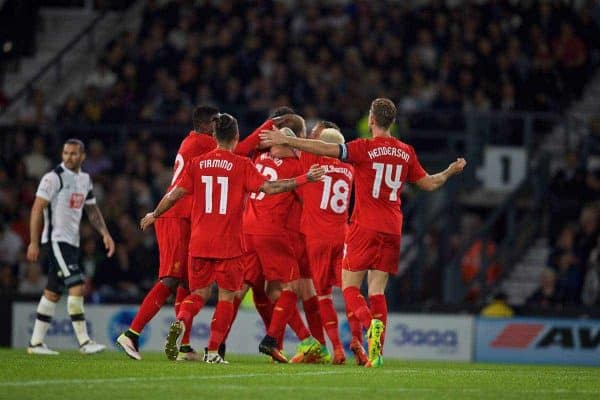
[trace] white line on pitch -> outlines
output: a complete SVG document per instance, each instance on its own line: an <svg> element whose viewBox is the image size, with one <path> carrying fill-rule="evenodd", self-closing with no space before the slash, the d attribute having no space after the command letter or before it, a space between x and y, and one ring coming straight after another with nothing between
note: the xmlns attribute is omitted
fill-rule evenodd
<svg viewBox="0 0 600 400"><path fill-rule="evenodd" d="M202 376L195 375L177 376L167 376L149 377L145 376L135 377L109 378L81 379L53 379L43 380L21 381L8 381L0 382L0 387L13 387L41 385L72 384L85 384L87 385L109 383L122 383L144 381L150 381L195 380L230 379L245 378L261 377L265 376L274 377L280 376L288 378L296 376L312 376L342 374L347 373L347 371L335 371L293 372L288 374L272 373L258 373Z"/></svg>

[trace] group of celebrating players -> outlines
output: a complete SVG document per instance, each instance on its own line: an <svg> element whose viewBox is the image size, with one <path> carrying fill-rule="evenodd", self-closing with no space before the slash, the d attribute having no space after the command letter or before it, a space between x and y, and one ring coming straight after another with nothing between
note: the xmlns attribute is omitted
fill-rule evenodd
<svg viewBox="0 0 600 400"><path fill-rule="evenodd" d="M259 345L259 351L282 363L292 362L345 364L345 352L339 335L337 315L331 297L333 285L342 288L352 339L350 347L357 364L369 367L381 367L387 310L384 292L389 274L397 273L402 225L400 194L403 182L413 183L425 190L436 190L450 177L462 171L467 162L458 158L444 171L430 176L421 166L413 148L392 136L390 130L396 118L397 109L390 99L378 98L371 103L369 125L373 138L355 140L346 144L340 129L333 122L319 121L307 137L304 119L284 106L240 143L237 119L210 106L198 106L193 113L193 130L182 142L175 160L173 179L167 192L155 209L140 221L143 231L154 224L160 255L159 279L145 298L129 329L117 337L117 343L130 358L141 360L138 343L139 334L171 295L175 295L175 320L170 327L164 351L170 360L202 360L208 363L225 363L225 344L242 299L251 287L256 308L265 324L266 334ZM192 320L209 298L214 282L218 288L218 299L210 327L210 336L203 357L189 345ZM289 360L282 351L284 332L288 323L300 340L296 354ZM356 199L352 216L348 220L348 206L353 186ZM368 282L368 303L359 290L365 277ZM302 300L307 327L297 308L298 298ZM332 342L333 356L327 350L324 331ZM362 346L364 327L368 341L368 352Z"/></svg>

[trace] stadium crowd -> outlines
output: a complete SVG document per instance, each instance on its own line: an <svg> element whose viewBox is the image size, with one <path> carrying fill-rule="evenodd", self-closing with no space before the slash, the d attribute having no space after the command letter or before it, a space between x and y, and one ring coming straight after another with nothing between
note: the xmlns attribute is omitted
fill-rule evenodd
<svg viewBox="0 0 600 400"><path fill-rule="evenodd" d="M23 127L36 127L55 122L62 124L91 124L145 122L189 125L191 110L196 102L211 102L239 117L245 126L257 126L274 106L294 104L310 125L318 118L331 119L344 127L353 127L360 121L371 100L381 94L394 99L405 114L425 110L454 111L561 111L578 95L600 60L600 9L593 0L577 10L558 2L489 2L448 7L441 0L413 10L401 2L354 1L344 5L298 2L290 8L283 2L226 0L220 2L148 1L140 33L124 32L107 46L81 92L70 95L58 109L52 106L42 91L34 91L17 119ZM138 300L153 283L157 267L157 252L153 233L140 234L136 220L159 199L170 181L172 156L167 145L174 139L155 136L151 130L140 130L117 147L99 139L88 143L88 157L83 167L94 178L96 194L110 229L119 245L116 257L107 260L86 218L82 224L82 264L88 278L88 295L93 299ZM2 230L0 240L0 291L37 296L46 283L39 264L25 262L22 255L29 238L29 212L40 176L58 162L57 139L49 135L33 135L19 128L4 144L0 172L0 203L2 211ZM563 234L557 232L556 249L549 263L554 268L557 282L564 282L566 296L559 301L580 301L587 262L579 261L577 279L563 271L568 257L560 255ZM595 240L577 260L595 255ZM581 227L569 227L572 236L581 237ZM424 289L433 298L440 296L436 287ZM354 130L345 128L344 133L353 137Z"/></svg>
<svg viewBox="0 0 600 400"><path fill-rule="evenodd" d="M461 2L458 6L448 7L444 1L433 1L421 8L412 8L405 2L371 2L362 0L339 4L312 2L241 1L229 0L219 2L159 1L148 1L140 33L124 32L109 44L87 80L85 89L68 97L58 110L50 111L41 93L34 93L20 119L23 123L37 124L50 121L79 122L167 121L171 123L186 123L192 105L200 101L211 102L240 116L242 121L255 126L270 107L288 104L300 105L299 111L309 119L319 117L336 121L341 126L352 127L360 120L371 99L383 94L396 100L404 113L423 110L464 111L514 110L559 111L580 94L586 81L600 61L600 7L592 0L578 10L561 2Z"/></svg>

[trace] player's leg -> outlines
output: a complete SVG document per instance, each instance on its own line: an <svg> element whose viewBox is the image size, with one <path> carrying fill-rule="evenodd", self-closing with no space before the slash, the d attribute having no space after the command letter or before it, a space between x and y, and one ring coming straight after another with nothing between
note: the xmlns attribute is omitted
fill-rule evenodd
<svg viewBox="0 0 600 400"><path fill-rule="evenodd" d="M226 342L228 338L236 318L242 301L245 296L250 288L247 284L243 284L242 289L235 292L233 300L233 314L232 321L225 333L222 343L218 346L218 353L223 360L225 360L226 348ZM208 351L208 347L204 350Z"/></svg>
<svg viewBox="0 0 600 400"><path fill-rule="evenodd" d="M259 346L259 351L270 356L276 361L283 363L287 363L288 361L278 348L277 344L277 340L283 333L293 311L296 306L297 298L295 285L298 280L294 280L290 282L282 282L282 289L279 298L276 300L271 321L266 334Z"/></svg>
<svg viewBox="0 0 600 400"><path fill-rule="evenodd" d="M165 276L159 279L145 297L140 306L128 330L120 334L116 341L119 347L123 349L128 356L136 360L141 360L141 356L139 353L139 336L144 328L155 316L164 304L169 296L174 293L179 284L179 278Z"/></svg>
<svg viewBox="0 0 600 400"><path fill-rule="evenodd" d="M386 288L389 275L385 272L374 270L369 271L367 279L368 283L368 289L370 309L374 319L377 319L383 322L384 326L387 326L387 304L385 294L385 288ZM381 337L381 343L382 353L383 355L383 350L385 338L385 329Z"/></svg>
<svg viewBox="0 0 600 400"><path fill-rule="evenodd" d="M208 363L227 363L218 352L219 347L224 341L226 333L233 322L234 314L234 301L236 292L239 292L243 285L243 272L244 270L243 257L237 257L239 258L222 260L216 262L215 275L215 279L219 288L218 301L211 323L211 329L205 361Z"/></svg>
<svg viewBox="0 0 600 400"><path fill-rule="evenodd" d="M45 338L47 331L49 328L56 309L56 304L60 299L60 294L50 289L46 288L38 304L36 318L28 349L28 354L49 355L58 355L59 353L48 348L45 343ZM49 285L51 280L49 272Z"/></svg>
<svg viewBox="0 0 600 400"><path fill-rule="evenodd" d="M303 301L303 307L310 331L312 337L301 340L297 347L297 354L292 358L291 362L320 363L327 363L331 361L331 357L326 347L324 334L319 307L319 302L312 279L308 278L301 278L298 282L298 295ZM319 352L314 351L315 344L314 343L315 339L319 345Z"/></svg>
<svg viewBox="0 0 600 400"><path fill-rule="evenodd" d="M47 284L38 304L36 318L28 349L28 354L51 355L57 355L59 353L48 348L45 343L45 337L55 313L56 305L59 300L64 289L64 284L62 278L58 276L59 268L50 248L50 244L44 244L42 247L40 262L48 267L48 277Z"/></svg>
<svg viewBox="0 0 600 400"><path fill-rule="evenodd" d="M96 343L89 337L85 320L84 305L84 277L79 265L79 248L63 242L51 242L53 256L56 261L61 272L64 286L68 289L67 310L72 322L73 329L78 341L80 348L80 352L84 354L94 354L102 351L106 349L105 345Z"/></svg>
<svg viewBox="0 0 600 400"><path fill-rule="evenodd" d="M306 237L300 233L290 235L290 240L297 244L294 248L299 267L300 277L298 288L299 290L298 294L302 301L305 315L311 334L321 345L323 352L321 359L316 361L324 361L329 362L330 356L325 345L325 337L319 307L319 303L313 280L313 275L309 263L307 248Z"/></svg>
<svg viewBox="0 0 600 400"><path fill-rule="evenodd" d="M191 330L193 317L198 314L210 295L211 290L211 285L214 280L214 263L210 260L199 258L194 258L190 256L188 260L188 280L191 293L186 298L182 300L175 322L171 323L165 346L165 353L168 359L173 360L181 358L179 350L186 330Z"/></svg>
<svg viewBox="0 0 600 400"><path fill-rule="evenodd" d="M189 228L185 219L175 218L159 218L154 225L159 252L159 279L145 297L129 328L118 337L116 341L117 345L124 350L127 355L133 359L142 360L139 351L139 336L143 329L154 317L162 307L171 294L179 293L178 288L182 279L185 275L187 258L187 244L186 237L189 237Z"/></svg>
<svg viewBox="0 0 600 400"><path fill-rule="evenodd" d="M319 294L319 303L320 311L326 333L332 343L334 356L333 355L332 363L337 365L345 363L345 354L339 332L339 326L337 313L333 304L331 292L331 287L322 290Z"/></svg>

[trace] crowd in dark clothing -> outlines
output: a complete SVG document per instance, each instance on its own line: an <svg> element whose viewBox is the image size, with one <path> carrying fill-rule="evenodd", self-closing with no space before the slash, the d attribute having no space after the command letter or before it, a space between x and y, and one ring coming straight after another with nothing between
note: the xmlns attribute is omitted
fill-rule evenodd
<svg viewBox="0 0 600 400"><path fill-rule="evenodd" d="M374 97L382 96L394 99L405 113L431 109L449 112L502 110L559 111L581 94L584 84L600 61L600 7L592 0L579 9L562 2L511 2L505 1L461 2L451 7L438 0L416 8L407 2L358 0L345 3L295 2L225 0L220 2L200 1L147 2L140 33L124 32L108 45L82 91L70 96L55 113L58 122L114 122L147 121L186 122L193 104L211 102L239 116L244 124L255 125L271 107L292 104L307 118L321 117L335 121L341 126L354 127Z"/></svg>
<svg viewBox="0 0 600 400"><path fill-rule="evenodd" d="M239 118L242 126L255 127L277 106L292 105L311 123L318 118L331 120L343 127L351 127L360 122L374 97L392 97L403 114L435 109L442 112L533 111L561 111L580 94L600 61L600 6L592 0L579 9L562 2L513 1L459 2L454 7L435 0L416 8L403 1L296 2L224 0L220 1L149 1L145 7L140 32L124 32L108 44L80 91L69 96L57 109L50 105L43 92L34 90L17 118L22 127L36 127L56 122L61 126L83 123L89 126L146 122L151 126L165 123L188 126L194 104L211 103ZM137 298L154 281L158 263L153 233L141 234L137 229L137 219L153 206L168 185L171 176L172 150L182 137L158 138L153 131L140 129L107 150L108 139L90 142L84 169L94 178L96 193L110 229L119 245L116 257L106 259L99 239L85 219L82 225L82 265L88 276L88 294L100 300L114 296L124 299ZM22 260L23 249L29 241L28 217L40 175L58 163L60 140L50 135L35 138L19 130L10 133L10 146L4 146L0 168L0 204L3 218L0 236L0 287L10 291L42 287L43 270ZM570 167L555 177L550 207L565 215L550 222L555 249L549 263L555 274L560 301L580 302L584 278L596 249L597 210L593 229L583 223L584 205L594 200L597 192L580 193L582 181L596 183L583 174ZM563 221L577 221L581 222L563 229Z"/></svg>
<svg viewBox="0 0 600 400"><path fill-rule="evenodd" d="M600 303L600 171L594 164L591 157L585 162L573 151L567 155L566 167L558 171L552 179L548 194L549 237L552 249L547 262L547 268L541 273L540 288L527 301L528 305L550 307L566 304L575 305L585 304L589 306Z"/></svg>

